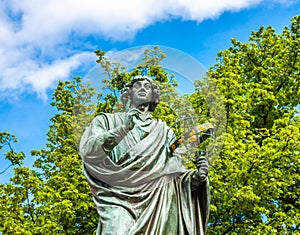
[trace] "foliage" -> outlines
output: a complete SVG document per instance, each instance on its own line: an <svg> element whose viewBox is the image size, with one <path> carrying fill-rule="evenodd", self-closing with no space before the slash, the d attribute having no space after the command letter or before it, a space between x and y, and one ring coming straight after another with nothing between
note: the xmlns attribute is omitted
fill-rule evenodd
<svg viewBox="0 0 300 235"><path fill-rule="evenodd" d="M32 150L32 155L36 157L34 168L31 169L15 161L20 159L18 153L12 152L13 157L9 159L15 167L13 176L8 184L0 184L1 190L0 197L1 203L0 212L0 220L3 221L0 225L0 231L5 234L93 234L97 225L97 217L92 200L88 185L82 172L81 161L74 139L74 135L72 123L72 113L76 95L78 95L78 89L82 88L80 84L80 78L75 78L72 82L68 81L59 83L53 97L52 105L58 109L59 113L50 118L52 122L49 128L47 145L45 149L37 150ZM16 140L13 135L2 133L2 136L6 139Z"/></svg>
<svg viewBox="0 0 300 235"><path fill-rule="evenodd" d="M219 157L211 169L212 201L209 234L300 234L300 171L299 167L300 133L300 119L295 109L300 102L300 81L299 77L300 59L300 15L292 19L291 28L286 27L281 34L276 34L272 27L261 27L258 32L253 32L250 37L249 42L243 43L233 39L230 48L218 54L218 63L210 69L209 74L217 84L223 96L227 117L227 128L225 141L223 149Z"/></svg>

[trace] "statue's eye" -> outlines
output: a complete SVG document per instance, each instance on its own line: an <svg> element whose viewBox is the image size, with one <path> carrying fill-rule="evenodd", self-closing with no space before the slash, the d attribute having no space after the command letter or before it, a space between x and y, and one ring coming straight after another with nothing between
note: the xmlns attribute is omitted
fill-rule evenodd
<svg viewBox="0 0 300 235"><path fill-rule="evenodd" d="M145 86L145 90L146 88L147 90L151 89L151 85L149 84L145 84L144 88Z"/></svg>
<svg viewBox="0 0 300 235"><path fill-rule="evenodd" d="M133 86L133 88L137 89L138 87L139 89L140 85L139 83L135 83Z"/></svg>

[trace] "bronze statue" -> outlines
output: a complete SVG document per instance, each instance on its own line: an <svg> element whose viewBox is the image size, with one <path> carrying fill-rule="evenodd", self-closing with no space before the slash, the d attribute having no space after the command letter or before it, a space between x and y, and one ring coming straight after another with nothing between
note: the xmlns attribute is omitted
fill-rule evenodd
<svg viewBox="0 0 300 235"><path fill-rule="evenodd" d="M160 235L182 235L186 234L195 235L205 234L208 219L209 207L209 186L207 177L208 169L208 164L205 158L198 158L197 164L197 170L189 171L184 168L179 154L170 150L170 146L175 140L174 132L161 120L153 120L151 114L159 102L160 89L151 78L143 76L137 76L128 84L122 94L121 98L126 111L112 114L102 113L96 116L81 138L80 151L83 161L83 169L90 186L99 215L99 222L96 234L128 235L147 234Z"/></svg>

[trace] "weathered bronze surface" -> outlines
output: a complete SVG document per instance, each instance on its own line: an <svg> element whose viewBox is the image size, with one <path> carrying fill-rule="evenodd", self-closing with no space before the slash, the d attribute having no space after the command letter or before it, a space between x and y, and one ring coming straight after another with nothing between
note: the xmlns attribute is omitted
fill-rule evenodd
<svg viewBox="0 0 300 235"><path fill-rule="evenodd" d="M83 169L90 186L99 215L97 234L126 235L144 234L163 235L180 235L184 234L197 235L205 234L209 210L209 187L207 178L199 177L199 172L207 174L208 168L204 158L196 163L199 170L189 171L182 166L181 157L175 152L170 152L170 146L175 140L175 136L171 130L164 122L153 120L150 111L154 110L159 100L159 89L148 77L136 77L122 95L122 100L127 110L123 113L106 114L102 113L96 116L81 138L80 151L83 161Z"/></svg>

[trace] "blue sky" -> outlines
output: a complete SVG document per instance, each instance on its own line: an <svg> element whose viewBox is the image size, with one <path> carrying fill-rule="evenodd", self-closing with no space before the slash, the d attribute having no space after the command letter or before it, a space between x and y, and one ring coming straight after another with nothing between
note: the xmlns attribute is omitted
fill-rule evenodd
<svg viewBox="0 0 300 235"><path fill-rule="evenodd" d="M96 65L93 51L99 49L113 53L137 46L150 45L158 45L174 48L190 55L207 68L215 63L215 59L218 52L229 47L231 38L236 38L240 41L247 41L251 32L258 30L261 25L274 27L279 34L284 26L288 26L291 18L300 13L300 0L212 0L208 1L194 0L166 0L162 1L154 0L112 0L108 1L100 0L54 0L50 1L30 0L26 1L10 0L0 0L0 111L0 131L7 131L18 136L19 143L14 145L16 151L24 151L30 158L25 162L29 164L34 160L29 155L31 149L39 149L45 146L49 120L56 111L50 106L51 95L59 80L65 80L77 75L85 76L91 68ZM0 173L10 163L4 159L5 147L0 153ZM6 182L13 172L10 170L0 176L0 182Z"/></svg>

